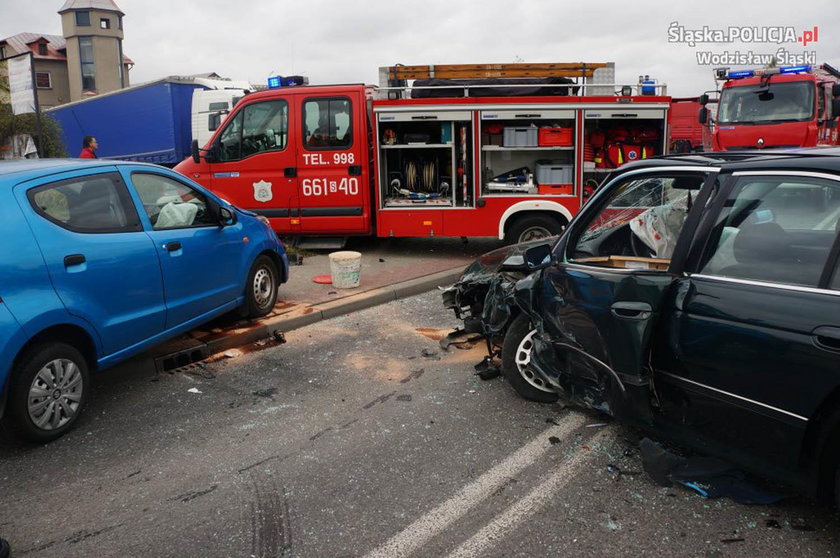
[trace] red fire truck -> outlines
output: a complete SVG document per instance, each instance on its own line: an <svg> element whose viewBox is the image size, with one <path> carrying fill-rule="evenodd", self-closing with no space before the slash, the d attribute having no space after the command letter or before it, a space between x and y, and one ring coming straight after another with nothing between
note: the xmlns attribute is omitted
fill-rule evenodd
<svg viewBox="0 0 840 558"><path fill-rule="evenodd" d="M714 151L766 148L784 148L826 145L838 145L838 120L840 116L840 72L827 64L819 66L792 66L754 70L731 71L727 68L716 69L716 79L724 81L721 90L716 119L713 124L712 147ZM700 111L700 122L705 123L709 116L708 111Z"/></svg>
<svg viewBox="0 0 840 558"><path fill-rule="evenodd" d="M698 118L701 109L714 101L704 98L705 104L701 104L699 96L690 98L672 98L669 113L669 153L684 153L708 151L712 149L711 131L707 123L701 123Z"/></svg>
<svg viewBox="0 0 840 558"><path fill-rule="evenodd" d="M175 168L236 205L267 217L278 234L307 236L452 237L493 236L518 241L559 233L581 206L587 194L612 167L630 160L666 152L668 103L664 85L615 86L613 64L595 63L547 64L396 66L380 69L381 86L349 85L279 87L243 97L201 152L194 146L193 155Z"/></svg>

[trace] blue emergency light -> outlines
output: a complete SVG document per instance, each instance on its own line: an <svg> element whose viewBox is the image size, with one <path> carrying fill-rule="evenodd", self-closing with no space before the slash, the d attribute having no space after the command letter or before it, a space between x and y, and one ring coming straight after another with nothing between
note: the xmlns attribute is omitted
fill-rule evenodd
<svg viewBox="0 0 840 558"><path fill-rule="evenodd" d="M268 85L269 89L294 86L308 85L309 81L307 77L298 75L292 76L272 76L268 78Z"/></svg>
<svg viewBox="0 0 840 558"><path fill-rule="evenodd" d="M728 79L740 79L749 77L753 77L756 73L752 70L741 70L743 71L730 72L728 75Z"/></svg>
<svg viewBox="0 0 840 558"><path fill-rule="evenodd" d="M799 73L804 72L808 72L812 69L810 65L801 65L799 66L793 66L783 67L779 68L779 73L784 74Z"/></svg>

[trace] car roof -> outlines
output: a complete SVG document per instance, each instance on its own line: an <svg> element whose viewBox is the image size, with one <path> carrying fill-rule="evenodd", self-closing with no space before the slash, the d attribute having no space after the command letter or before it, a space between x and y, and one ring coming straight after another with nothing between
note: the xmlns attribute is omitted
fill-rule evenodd
<svg viewBox="0 0 840 558"><path fill-rule="evenodd" d="M24 159L9 161L0 161L0 183L9 181L13 182L46 176L62 172L114 166L127 164L160 168L156 165L138 162L102 159L56 159L49 158L45 159Z"/></svg>
<svg viewBox="0 0 840 558"><path fill-rule="evenodd" d="M648 168L683 166L690 167L704 166L717 167L727 171L780 169L817 170L840 172L840 147L815 147L778 150L774 149L676 154L660 156L628 163L617 169L617 175L628 170Z"/></svg>

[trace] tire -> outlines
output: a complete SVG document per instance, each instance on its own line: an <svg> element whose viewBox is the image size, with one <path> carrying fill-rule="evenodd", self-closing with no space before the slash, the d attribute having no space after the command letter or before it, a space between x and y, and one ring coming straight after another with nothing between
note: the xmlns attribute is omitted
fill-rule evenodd
<svg viewBox="0 0 840 558"><path fill-rule="evenodd" d="M545 403L556 402L559 396L552 388L543 384L525 365L530 357L531 339L536 330L532 328L528 315L520 314L513 321L507 331L502 345L502 371L508 382L520 396L527 400Z"/></svg>
<svg viewBox="0 0 840 558"><path fill-rule="evenodd" d="M22 354L12 373L8 405L8 428L14 436L34 442L43 443L59 438L74 426L86 403L89 386L89 378L87 362L78 350L64 343L53 342L34 345Z"/></svg>
<svg viewBox="0 0 840 558"><path fill-rule="evenodd" d="M558 235L562 232L564 225L556 219L545 215L535 215L518 218L512 225L506 235L506 240L512 243L520 243L547 237Z"/></svg>
<svg viewBox="0 0 840 558"><path fill-rule="evenodd" d="M250 269L246 283L245 300L241 308L241 314L247 318L258 318L266 315L272 310L276 303L278 294L278 275L276 267L271 258L265 255L260 255L255 260Z"/></svg>

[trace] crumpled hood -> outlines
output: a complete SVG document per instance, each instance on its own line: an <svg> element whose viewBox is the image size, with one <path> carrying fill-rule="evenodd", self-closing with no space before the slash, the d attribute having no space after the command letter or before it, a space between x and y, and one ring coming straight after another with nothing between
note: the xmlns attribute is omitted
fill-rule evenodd
<svg viewBox="0 0 840 558"><path fill-rule="evenodd" d="M467 267L461 277L459 278L458 283L469 282L485 282L497 274L500 270L503 264L512 257L518 257L520 263L524 263L524 253L533 246L554 241L553 237L548 239L540 239L523 243L503 247L484 254ZM524 274L528 272L523 269Z"/></svg>

